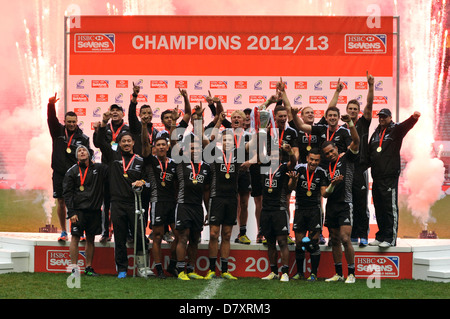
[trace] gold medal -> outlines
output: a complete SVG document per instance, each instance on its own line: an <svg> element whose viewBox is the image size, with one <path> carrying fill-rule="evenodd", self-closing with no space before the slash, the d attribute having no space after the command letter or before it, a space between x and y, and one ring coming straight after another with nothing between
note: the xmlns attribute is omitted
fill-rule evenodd
<svg viewBox="0 0 450 319"><path fill-rule="evenodd" d="M308 197L312 196L312 192L311 191L307 191L306 194Z"/></svg>
<svg viewBox="0 0 450 319"><path fill-rule="evenodd" d="M271 188L269 188L268 191L270 193L272 193L273 189Z"/></svg>
<svg viewBox="0 0 450 319"><path fill-rule="evenodd" d="M166 185L165 181L162 181L161 184L164 188Z"/></svg>
<svg viewBox="0 0 450 319"><path fill-rule="evenodd" d="M309 144L306 148L307 151L310 151L312 148Z"/></svg>
<svg viewBox="0 0 450 319"><path fill-rule="evenodd" d="M126 178L128 178L128 174L127 175L126 173L122 175Z"/></svg>
<svg viewBox="0 0 450 319"><path fill-rule="evenodd" d="M230 174L228 173L226 173L225 176L226 179L230 179Z"/></svg>
<svg viewBox="0 0 450 319"><path fill-rule="evenodd" d="M79 188L80 191L84 191L84 189L85 189L83 185L82 184Z"/></svg>
<svg viewBox="0 0 450 319"><path fill-rule="evenodd" d="M66 150L66 152L70 154L71 153L71 149L68 147Z"/></svg>
<svg viewBox="0 0 450 319"><path fill-rule="evenodd" d="M381 152L382 150L381 146L380 148L379 146L377 149L377 152Z"/></svg>
<svg viewBox="0 0 450 319"><path fill-rule="evenodd" d="M199 182L195 179L192 181L194 185L195 185Z"/></svg>
<svg viewBox="0 0 450 319"><path fill-rule="evenodd" d="M111 141L111 145L114 145L115 143L115 141Z"/></svg>

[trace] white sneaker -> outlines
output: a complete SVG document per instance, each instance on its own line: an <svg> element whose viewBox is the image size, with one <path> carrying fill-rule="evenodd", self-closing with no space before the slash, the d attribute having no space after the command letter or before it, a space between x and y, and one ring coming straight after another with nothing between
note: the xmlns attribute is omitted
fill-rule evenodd
<svg viewBox="0 0 450 319"><path fill-rule="evenodd" d="M155 276L154 272L148 267L142 267L137 269L137 275L138 277L142 277Z"/></svg>
<svg viewBox="0 0 450 319"><path fill-rule="evenodd" d="M345 279L345 283L351 283L349 284L354 283L355 283L356 280L354 275L353 274L349 274L346 280Z"/></svg>
<svg viewBox="0 0 450 319"><path fill-rule="evenodd" d="M377 240L375 240L371 242L370 241L369 246L379 246L381 242Z"/></svg>
<svg viewBox="0 0 450 319"><path fill-rule="evenodd" d="M273 272L272 272L267 276L260 279L267 280L271 280L278 279L279 277L278 275Z"/></svg>
<svg viewBox="0 0 450 319"><path fill-rule="evenodd" d="M287 273L283 273L280 279L280 282L289 282L289 277Z"/></svg>
<svg viewBox="0 0 450 319"><path fill-rule="evenodd" d="M384 241L378 245L380 246L378 247L383 248L388 248L392 245L388 242Z"/></svg>
<svg viewBox="0 0 450 319"><path fill-rule="evenodd" d="M335 282L344 281L344 277L342 276L337 275L339 274L335 274L334 276L325 280L325 282Z"/></svg>

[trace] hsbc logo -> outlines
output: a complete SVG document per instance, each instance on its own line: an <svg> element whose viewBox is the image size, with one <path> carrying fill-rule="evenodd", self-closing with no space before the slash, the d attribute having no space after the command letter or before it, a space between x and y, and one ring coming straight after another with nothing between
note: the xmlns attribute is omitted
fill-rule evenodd
<svg viewBox="0 0 450 319"><path fill-rule="evenodd" d="M91 52L100 53L110 53L115 52L115 34L109 33L85 33L81 34L75 34L74 39L74 52L79 53L93 53Z"/></svg>
<svg viewBox="0 0 450 319"><path fill-rule="evenodd" d="M384 54L387 52L387 48L386 44L387 40L387 36L384 34L375 35L377 34L345 34L345 53L350 54Z"/></svg>
<svg viewBox="0 0 450 319"><path fill-rule="evenodd" d="M360 255L355 257L355 262L357 266L354 274L358 277L367 277L371 276L374 272L378 273L380 277L399 277L400 273L399 267L400 261L400 257L396 256L376 256Z"/></svg>

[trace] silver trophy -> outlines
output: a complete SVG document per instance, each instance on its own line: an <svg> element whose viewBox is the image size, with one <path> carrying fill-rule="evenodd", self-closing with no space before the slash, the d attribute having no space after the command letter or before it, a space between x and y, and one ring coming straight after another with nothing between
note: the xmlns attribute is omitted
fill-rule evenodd
<svg viewBox="0 0 450 319"><path fill-rule="evenodd" d="M260 129L267 129L270 119L270 112L266 110L266 106L264 104L260 106L259 106L258 110L259 114L260 125Z"/></svg>

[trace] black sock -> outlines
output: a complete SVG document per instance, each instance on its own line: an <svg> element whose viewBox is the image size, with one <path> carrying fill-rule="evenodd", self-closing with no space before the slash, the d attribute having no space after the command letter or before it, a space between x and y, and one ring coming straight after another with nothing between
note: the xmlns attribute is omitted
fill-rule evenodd
<svg viewBox="0 0 450 319"><path fill-rule="evenodd" d="M343 276L342 265L342 263L337 263L336 265L335 263L335 268L336 272L339 276Z"/></svg>
<svg viewBox="0 0 450 319"><path fill-rule="evenodd" d="M185 271L185 267L186 265L184 261L178 261L176 265L176 266L178 273L184 272Z"/></svg>
<svg viewBox="0 0 450 319"><path fill-rule="evenodd" d="M226 273L228 270L228 259L226 258L221 258L221 271L222 273Z"/></svg>
<svg viewBox="0 0 450 319"><path fill-rule="evenodd" d="M352 274L353 276L355 272L355 264L351 264L349 265L348 266L348 275Z"/></svg>
<svg viewBox="0 0 450 319"><path fill-rule="evenodd" d="M316 275L317 275L318 268L320 261L320 254L316 255L311 255L311 272Z"/></svg>
<svg viewBox="0 0 450 319"><path fill-rule="evenodd" d="M281 269L281 271L283 274L287 274L289 269L288 265L283 265Z"/></svg>
<svg viewBox="0 0 450 319"><path fill-rule="evenodd" d="M276 274L278 274L278 269L277 265L270 265L271 269L272 272Z"/></svg>
<svg viewBox="0 0 450 319"><path fill-rule="evenodd" d="M209 262L210 264L209 269L214 272L215 272L216 264L217 257L209 257Z"/></svg>

